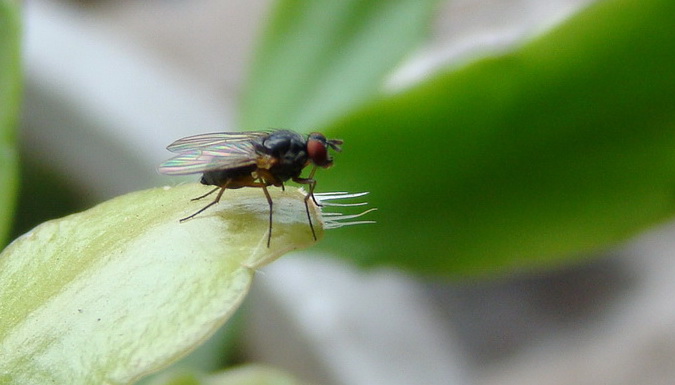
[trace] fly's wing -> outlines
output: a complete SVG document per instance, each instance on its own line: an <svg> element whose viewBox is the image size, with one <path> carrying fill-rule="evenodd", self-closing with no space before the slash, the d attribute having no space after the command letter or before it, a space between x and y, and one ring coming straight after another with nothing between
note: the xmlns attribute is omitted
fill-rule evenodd
<svg viewBox="0 0 675 385"><path fill-rule="evenodd" d="M223 135L231 135L228 133L200 135L181 139L169 146L169 150L181 153L163 163L157 168L160 173L171 175L181 175L199 173L213 170L234 168L256 164L258 155L250 135L246 138L234 138L230 140L223 139Z"/></svg>
<svg viewBox="0 0 675 385"><path fill-rule="evenodd" d="M179 153L188 152L194 150L220 148L218 147L228 146L229 144L259 140L269 136L270 132L264 131L249 131L247 132L230 132L212 133L202 134L183 138L174 142L167 147L168 151Z"/></svg>

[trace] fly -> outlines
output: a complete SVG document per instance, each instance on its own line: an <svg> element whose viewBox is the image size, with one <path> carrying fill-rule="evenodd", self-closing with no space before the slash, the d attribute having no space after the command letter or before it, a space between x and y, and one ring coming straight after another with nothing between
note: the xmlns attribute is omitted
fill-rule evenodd
<svg viewBox="0 0 675 385"><path fill-rule="evenodd" d="M167 147L168 151L179 154L159 165L158 171L170 175L181 175L202 173L201 184L217 186L207 193L191 200L200 200L218 191L217 198L193 214L180 220L182 222L191 219L219 202L225 190L246 187L262 188L269 205L269 223L267 247L270 246L272 229L273 203L267 187L274 186L284 188L284 182L289 180L309 186L309 191L304 200L308 221L314 240L317 239L308 208L309 197L318 205L314 196L316 181L314 177L317 167L328 168L334 163L328 152L328 147L339 152L344 141L336 139L327 139L322 133L313 132L306 137L289 130L271 131L229 132L204 134L179 139ZM302 170L311 163L313 167L307 178L300 177Z"/></svg>

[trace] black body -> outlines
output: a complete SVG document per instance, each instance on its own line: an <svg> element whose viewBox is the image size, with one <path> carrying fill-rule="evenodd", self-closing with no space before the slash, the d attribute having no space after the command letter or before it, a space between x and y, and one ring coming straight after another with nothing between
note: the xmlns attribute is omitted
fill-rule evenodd
<svg viewBox="0 0 675 385"><path fill-rule="evenodd" d="M308 164L307 139L301 135L292 131L286 130L279 130L269 135L260 146L256 146L256 149L278 160L278 163L270 168L270 172L282 181L286 181L290 179L299 177L303 169Z"/></svg>
<svg viewBox="0 0 675 385"><path fill-rule="evenodd" d="M248 176L257 169L257 165L252 165L235 168L210 171L204 172L200 181L202 184L207 185L221 186L228 180L233 180ZM237 189L246 186L233 186L229 189Z"/></svg>
<svg viewBox="0 0 675 385"><path fill-rule="evenodd" d="M309 159L307 152L307 139L301 135L292 131L286 130L280 130L272 133L267 137L254 142L254 146L257 152L261 155L267 155L272 157L278 161L269 169L269 173L273 175L278 180L274 182L266 181L266 185L279 185L275 182L285 182L292 178L298 178L307 164ZM221 186L229 179L236 179L251 175L258 168L257 165L251 165L236 168L216 170L204 172L200 182L205 185L210 185ZM230 189L240 188L245 186L231 186Z"/></svg>

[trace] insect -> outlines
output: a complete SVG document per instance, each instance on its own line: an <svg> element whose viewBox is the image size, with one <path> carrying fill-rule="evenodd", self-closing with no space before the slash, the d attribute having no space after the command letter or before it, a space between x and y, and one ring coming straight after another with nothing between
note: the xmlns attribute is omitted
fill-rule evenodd
<svg viewBox="0 0 675 385"><path fill-rule="evenodd" d="M306 137L289 130L271 131L228 132L203 134L180 139L169 145L166 149L179 154L159 165L158 171L170 175L179 175L202 173L201 184L217 186L207 193L191 200L200 200L218 191L216 198L210 203L191 215L180 220L180 223L193 218L218 202L226 189L236 189L244 187L253 187L262 188L269 205L269 225L267 247L270 246L272 230L273 202L267 188L273 186L284 188L284 182L289 180L309 186L309 191L304 200L307 216L314 240L317 240L308 207L308 199L311 197L315 204L319 205L314 197L316 182L314 175L317 167L328 168L334 163L328 152L328 147L340 153L343 140L327 139L322 133L313 132ZM300 177L302 170L311 163L313 167L307 178Z"/></svg>

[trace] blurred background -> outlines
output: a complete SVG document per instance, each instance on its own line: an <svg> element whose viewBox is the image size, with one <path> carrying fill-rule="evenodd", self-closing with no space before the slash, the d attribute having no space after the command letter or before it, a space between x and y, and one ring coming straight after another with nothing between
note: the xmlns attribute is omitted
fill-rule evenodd
<svg viewBox="0 0 675 385"><path fill-rule="evenodd" d="M181 364L208 371L237 362L265 363L280 367L309 382L325 384L618 384L668 384L675 378L675 279L675 223L666 224L621 245L579 258L582 262L552 270L455 281L417 275L389 267L361 270L343 259L324 258L311 251L282 258L258 275L228 348L220 348L224 331L208 343L208 351ZM20 132L22 182L13 238L45 220L63 216L123 193L178 181L157 175L155 167L169 156L164 147L177 138L199 133L236 130L237 106L255 44L272 6L270 1L227 2L212 0L85 1L32 0L24 5L25 94ZM429 38L388 78L388 87L397 88L415 82L441 66L459 66L485 55L501 52L561 22L591 1L585 0L459 0L443 3L434 19Z"/></svg>

